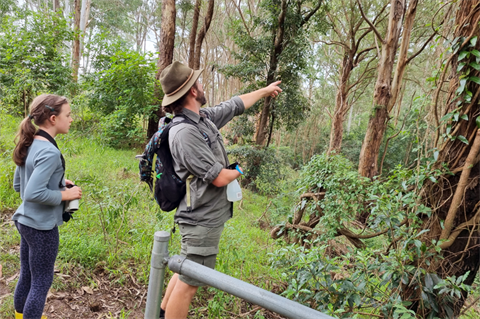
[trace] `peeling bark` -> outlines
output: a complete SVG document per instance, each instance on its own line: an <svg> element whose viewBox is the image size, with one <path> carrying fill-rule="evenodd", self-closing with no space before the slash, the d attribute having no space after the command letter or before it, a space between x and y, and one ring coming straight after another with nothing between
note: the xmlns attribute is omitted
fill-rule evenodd
<svg viewBox="0 0 480 319"><path fill-rule="evenodd" d="M197 70L200 69L200 65L201 57L202 50L201 50L203 42L210 26L212 19L214 11L214 0L209 0L208 7L203 26L198 35L195 43L195 47L193 69Z"/></svg>
<svg viewBox="0 0 480 319"><path fill-rule="evenodd" d="M381 57L379 63L377 80L374 90L374 109L369 121L366 134L361 149L359 165L359 174L366 177L372 177L378 174L378 158L381 144L386 128L389 113L388 108L392 94L392 73L399 39L402 28L403 17L406 6L406 0L391 0L391 5L386 39L383 41ZM412 30L404 30L404 36Z"/></svg>
<svg viewBox="0 0 480 319"><path fill-rule="evenodd" d="M201 1L202 0L196 0L194 8L194 12L192 22L192 26L190 34L189 41L188 66L193 69L194 67L195 45L195 40L196 40L198 24Z"/></svg>
<svg viewBox="0 0 480 319"><path fill-rule="evenodd" d="M74 0L74 13L75 11L74 20L74 37L72 53L72 69L73 79L76 83L78 80L78 76L80 57L80 29L81 7L81 0Z"/></svg>

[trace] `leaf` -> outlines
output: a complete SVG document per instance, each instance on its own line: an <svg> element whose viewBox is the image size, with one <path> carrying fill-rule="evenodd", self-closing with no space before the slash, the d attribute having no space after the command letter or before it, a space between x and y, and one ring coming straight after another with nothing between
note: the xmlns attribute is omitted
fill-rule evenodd
<svg viewBox="0 0 480 319"><path fill-rule="evenodd" d="M459 53L458 60L459 61L460 61L465 58L468 54L470 52L466 51L462 51Z"/></svg>
<svg viewBox="0 0 480 319"><path fill-rule="evenodd" d="M472 50L471 52L470 50L471 54L475 55L475 56L480 58L480 51L476 50Z"/></svg>
<svg viewBox="0 0 480 319"><path fill-rule="evenodd" d="M474 61L470 62L469 65L473 68L477 70L480 70L480 64Z"/></svg>
<svg viewBox="0 0 480 319"><path fill-rule="evenodd" d="M452 128L451 125L447 125L446 132L447 135L450 133Z"/></svg>
<svg viewBox="0 0 480 319"><path fill-rule="evenodd" d="M429 301L428 296L425 292L422 291L421 294L422 299L427 302Z"/></svg>
<svg viewBox="0 0 480 319"><path fill-rule="evenodd" d="M457 138L464 143L468 145L469 145L469 143L467 139L465 137L461 135L460 134Z"/></svg>
<svg viewBox="0 0 480 319"><path fill-rule="evenodd" d="M453 113L448 113L440 119L440 122L442 122L450 119L453 115Z"/></svg>
<svg viewBox="0 0 480 319"><path fill-rule="evenodd" d="M454 115L454 120L456 123L459 119L459 115L460 116L459 112L455 112Z"/></svg>
<svg viewBox="0 0 480 319"><path fill-rule="evenodd" d="M480 85L480 78L475 76L471 76L470 78L469 76L469 80L473 82L475 82L475 83Z"/></svg>
<svg viewBox="0 0 480 319"><path fill-rule="evenodd" d="M465 79L461 79L460 81L460 85L456 92L460 94L464 91L467 80L468 79L463 78Z"/></svg>
<svg viewBox="0 0 480 319"><path fill-rule="evenodd" d="M475 36L470 39L470 43L472 47L476 47L475 46L477 42L477 36Z"/></svg>
<svg viewBox="0 0 480 319"><path fill-rule="evenodd" d="M92 288L91 288L87 286L83 286L82 289L83 290L87 293L91 295L93 294L93 292Z"/></svg>
<svg viewBox="0 0 480 319"><path fill-rule="evenodd" d="M476 119L476 124L479 129L480 127L480 117L479 115Z"/></svg>
<svg viewBox="0 0 480 319"><path fill-rule="evenodd" d="M457 68L457 72L461 71L466 64L467 63L463 62L461 64L460 62Z"/></svg>
<svg viewBox="0 0 480 319"><path fill-rule="evenodd" d="M463 114L461 117L461 119L468 121L468 115L467 114Z"/></svg>
<svg viewBox="0 0 480 319"><path fill-rule="evenodd" d="M425 287L431 292L433 291L433 287L434 285L433 280L430 274L431 273L427 273L425 276Z"/></svg>

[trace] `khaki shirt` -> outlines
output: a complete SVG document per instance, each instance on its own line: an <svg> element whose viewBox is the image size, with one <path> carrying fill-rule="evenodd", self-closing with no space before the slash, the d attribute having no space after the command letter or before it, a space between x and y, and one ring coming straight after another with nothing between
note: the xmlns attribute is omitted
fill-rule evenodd
<svg viewBox="0 0 480 319"><path fill-rule="evenodd" d="M219 130L235 116L243 114L245 109L243 102L239 97L235 97L214 107L202 108L199 115L189 109L183 109L182 114L198 124L198 128L190 124L180 124L171 128L169 134L169 144L174 163L174 168L177 175L185 182L188 176L193 175L190 185L191 212L187 210L186 197L182 200L175 214L175 222L208 227L219 227L232 217L233 211L233 204L227 200L226 187L217 187L210 183L217 177L222 169L227 167L229 163L222 136ZM210 147L202 134L206 134L211 143ZM179 117L173 120L183 121L183 119Z"/></svg>

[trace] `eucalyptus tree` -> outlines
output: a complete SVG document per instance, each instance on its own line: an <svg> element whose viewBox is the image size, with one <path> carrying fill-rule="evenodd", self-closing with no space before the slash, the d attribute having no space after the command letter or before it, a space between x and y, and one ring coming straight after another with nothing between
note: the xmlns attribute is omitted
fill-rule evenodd
<svg viewBox="0 0 480 319"><path fill-rule="evenodd" d="M206 35L211 23L214 11L215 0L208 0L208 7L205 16L202 28L200 30L197 35L198 24L200 12L201 0L196 0L193 16L192 24L192 28L190 34L189 45L189 49L188 64L190 68L197 70L200 68L200 60L202 52L201 48Z"/></svg>
<svg viewBox="0 0 480 319"><path fill-rule="evenodd" d="M236 65L229 65L223 68L224 75L237 77L253 86L268 85L277 80L282 80L283 95L277 99L265 98L261 107L257 106L254 110L260 111L255 137L256 145L268 145L267 137L270 138L273 127L282 124L288 127L294 127L302 118L304 113L309 107L301 89L301 85L303 81L302 74L306 67L311 48L308 38L309 32L314 29L318 31L322 30L325 26L324 14L327 7L322 0L309 1L295 0L263 0L258 5L258 10L256 16L243 14L238 17L233 17L231 23L231 33L235 40L236 48L233 54L237 61ZM247 6L238 5L240 12L249 11L247 2Z"/></svg>
<svg viewBox="0 0 480 319"><path fill-rule="evenodd" d="M150 138L158 130L158 119L164 115L160 102L163 98L164 94L161 88L159 81L161 72L170 64L171 64L173 60L175 38L176 16L176 11L175 0L164 0L162 3L162 17L160 37L160 49L158 55L157 70L155 78L155 97L157 106L157 110L149 116L147 134L147 138Z"/></svg>
<svg viewBox="0 0 480 319"><path fill-rule="evenodd" d="M338 67L337 93L335 99L335 108L332 117L332 121L328 153L334 152L338 153L341 148L343 133L343 126L345 117L349 110L352 102L351 95L356 89L364 86L369 83L368 79L374 70L370 64L376 57L369 52L376 49L372 37L369 36L373 30L366 22L358 10L355 0L341 0L331 4L331 11L327 13L328 21L331 27L325 36L317 40L324 45L331 45L335 47L340 63L335 63ZM372 22L375 26L383 20L386 6L375 11L375 16ZM359 74L354 74L355 69L365 61L360 69ZM373 4L368 3L369 7Z"/></svg>
<svg viewBox="0 0 480 319"><path fill-rule="evenodd" d="M409 0L407 9L407 0L390 0L390 10L387 28L383 36L367 16L361 3L357 0L358 8L363 17L373 30L376 36L376 42L381 48L381 54L379 51L379 61L373 99L374 109L369 122L360 154L359 173L363 176L371 178L379 173L378 168L378 160L380 148L387 125L389 115L397 101L407 65L423 50L436 33L436 31L425 41L423 46L416 52L408 56L409 50L411 45L410 38L414 26L417 9L418 0Z"/></svg>

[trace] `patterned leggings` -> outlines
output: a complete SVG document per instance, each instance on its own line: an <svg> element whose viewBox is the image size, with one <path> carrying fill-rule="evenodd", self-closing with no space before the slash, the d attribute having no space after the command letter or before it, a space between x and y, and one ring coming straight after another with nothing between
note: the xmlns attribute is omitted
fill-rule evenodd
<svg viewBox="0 0 480 319"><path fill-rule="evenodd" d="M59 245L59 236L58 227L56 226L51 230L38 230L15 222L17 228L21 236L20 260L21 262L20 277L15 289L14 298L14 306L16 311L23 314L23 319L40 319L44 308L47 294L53 281L54 267Z"/></svg>

